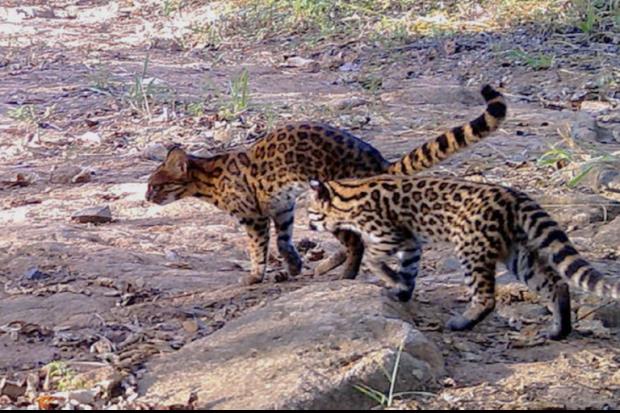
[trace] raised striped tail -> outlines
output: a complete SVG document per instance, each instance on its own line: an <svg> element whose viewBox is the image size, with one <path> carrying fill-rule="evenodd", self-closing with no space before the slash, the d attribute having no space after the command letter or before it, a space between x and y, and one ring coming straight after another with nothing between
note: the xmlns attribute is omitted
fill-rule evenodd
<svg viewBox="0 0 620 413"><path fill-rule="evenodd" d="M620 299L620 281L614 281L607 278L593 267L589 262L582 257L573 245L566 234L560 227L539 204L523 194L519 194L516 213L517 221L526 233L528 237L528 245L539 252L543 256L547 257L551 267L567 281L571 284L581 289L595 294L601 297Z"/></svg>
<svg viewBox="0 0 620 413"><path fill-rule="evenodd" d="M497 129L506 116L507 106L503 95L489 85L485 85L480 92L487 103L487 107L484 113L472 121L464 125L456 127L421 145L398 161L392 163L389 167L387 172L391 174L404 175L412 175L419 171L430 168L453 154L479 141Z"/></svg>

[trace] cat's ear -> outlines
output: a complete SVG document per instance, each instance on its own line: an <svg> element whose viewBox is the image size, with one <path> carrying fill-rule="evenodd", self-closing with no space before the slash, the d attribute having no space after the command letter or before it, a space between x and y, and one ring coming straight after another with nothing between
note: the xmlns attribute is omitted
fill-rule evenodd
<svg viewBox="0 0 620 413"><path fill-rule="evenodd" d="M317 194L317 198L321 201L329 202L331 199L331 194L327 185L324 183L320 181L316 180L312 180L311 182L310 180L310 186L313 191Z"/></svg>
<svg viewBox="0 0 620 413"><path fill-rule="evenodd" d="M165 166L168 171L176 177L182 177L186 176L188 168L189 160L184 150L177 146L173 146L168 152L165 162Z"/></svg>

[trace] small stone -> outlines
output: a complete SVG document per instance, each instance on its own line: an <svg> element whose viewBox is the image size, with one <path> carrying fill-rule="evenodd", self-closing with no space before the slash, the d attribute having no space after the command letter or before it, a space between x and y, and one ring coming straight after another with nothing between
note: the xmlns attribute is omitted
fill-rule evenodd
<svg viewBox="0 0 620 413"><path fill-rule="evenodd" d="M617 143L614 132L616 128L601 123L593 116L597 113L590 113L583 111L579 111L575 119L570 126L570 132L571 136L579 145L586 144L604 143L603 144Z"/></svg>
<svg viewBox="0 0 620 413"><path fill-rule="evenodd" d="M580 143L585 141L586 142L597 142L597 128L595 119L586 113L579 113L575 121L573 121L570 127L570 132L573 139Z"/></svg>
<svg viewBox="0 0 620 413"><path fill-rule="evenodd" d="M92 132L90 131L78 136L78 138L77 139L87 144L94 145L99 145L102 143L102 139L100 134L96 132Z"/></svg>
<svg viewBox="0 0 620 413"><path fill-rule="evenodd" d="M6 407L5 411L6 410L15 410L15 409L13 406L12 408L13 402L10 397L9 397L5 395L0 395L0 407Z"/></svg>
<svg viewBox="0 0 620 413"><path fill-rule="evenodd" d="M76 175L71 179L71 183L85 183L90 182L94 173L94 172L88 169L82 169L81 172Z"/></svg>
<svg viewBox="0 0 620 413"><path fill-rule="evenodd" d="M337 100L332 103L332 107L337 110L344 110L353 108L361 106L368 104L368 100L356 96L352 96L354 97L349 97L342 99Z"/></svg>
<svg viewBox="0 0 620 413"><path fill-rule="evenodd" d="M99 354L103 354L110 353L114 350L114 346L113 344L109 339L105 338L101 338L100 340L91 345L89 351L92 353Z"/></svg>
<svg viewBox="0 0 620 413"><path fill-rule="evenodd" d="M474 347L467 342L462 342L458 341L453 344L453 347L460 352L472 352Z"/></svg>
<svg viewBox="0 0 620 413"><path fill-rule="evenodd" d="M207 158L213 156L213 152L208 149L209 148L202 147L200 149L194 150L191 151L191 155L199 157ZM213 134L211 137L214 138Z"/></svg>
<svg viewBox="0 0 620 413"><path fill-rule="evenodd" d="M65 184L72 183L74 178L79 175L83 173L83 168L75 165L60 165L62 166L57 166L52 169L50 179L50 183L61 184Z"/></svg>
<svg viewBox="0 0 620 413"><path fill-rule="evenodd" d="M192 319L193 320L187 320L182 323L183 327L185 331L191 334L193 334L197 332L199 328L198 322L197 321Z"/></svg>
<svg viewBox="0 0 620 413"><path fill-rule="evenodd" d="M519 87L517 90L517 93L522 95L525 96L530 96L536 93L537 92L536 88L532 85L528 85L530 84Z"/></svg>
<svg viewBox="0 0 620 413"><path fill-rule="evenodd" d="M350 115L343 115L339 116L340 122L346 127L352 129L359 129L371 122L371 118L366 115Z"/></svg>
<svg viewBox="0 0 620 413"><path fill-rule="evenodd" d="M134 285L137 290L140 290L145 288L146 286L146 281L143 276L134 281Z"/></svg>
<svg viewBox="0 0 620 413"><path fill-rule="evenodd" d="M612 109L611 103L600 101L590 101L586 100L586 101L581 102L580 109L581 111L598 114L608 111Z"/></svg>
<svg viewBox="0 0 620 413"><path fill-rule="evenodd" d="M299 56L292 56L294 57L289 57L286 61L285 67L291 67L298 68L305 72L310 73L315 73L320 70L320 66L319 62L311 59L307 59Z"/></svg>
<svg viewBox="0 0 620 413"><path fill-rule="evenodd" d="M445 387L456 387L457 383L456 382L453 378L449 377L448 377L444 379L442 383Z"/></svg>
<svg viewBox="0 0 620 413"><path fill-rule="evenodd" d="M619 111L615 111L608 113L597 116L597 120L603 125L612 125L619 124L620 122L620 115Z"/></svg>
<svg viewBox="0 0 620 413"><path fill-rule="evenodd" d="M32 267L27 270L25 274L25 278L30 281L36 281L45 279L50 278L50 275L41 271L36 267Z"/></svg>
<svg viewBox="0 0 620 413"><path fill-rule="evenodd" d="M26 387L24 382L24 385L19 385L18 383L7 381L4 377L0 382L0 396L7 396L13 400L17 400L19 397L23 396L26 392Z"/></svg>
<svg viewBox="0 0 620 413"><path fill-rule="evenodd" d="M72 215L71 219L80 223L93 223L97 224L108 223L112 221L112 214L109 206L99 206L95 207L91 207L83 209L77 212Z"/></svg>
<svg viewBox="0 0 620 413"><path fill-rule="evenodd" d="M607 197L620 201L620 174L617 170L611 169L603 169L597 173L596 180L596 189L602 194Z"/></svg>
<svg viewBox="0 0 620 413"><path fill-rule="evenodd" d="M461 357L467 361L472 362L480 362L484 359L481 356L475 353L469 352L464 352L460 354L460 358Z"/></svg>
<svg viewBox="0 0 620 413"><path fill-rule="evenodd" d="M58 392L53 394L49 397L65 405L63 409L64 410L69 406L74 408L70 409L73 410L81 404L91 404L95 402L96 392L89 390L76 390L74 391L68 391Z"/></svg>
<svg viewBox="0 0 620 413"><path fill-rule="evenodd" d="M176 251L172 250L166 250L165 253L165 257L167 260L174 261L179 260L180 258L179 254Z"/></svg>
<svg viewBox="0 0 620 413"><path fill-rule="evenodd" d="M361 66L360 64L351 62L346 62L338 68L339 71L344 72L356 72L360 70Z"/></svg>
<svg viewBox="0 0 620 413"><path fill-rule="evenodd" d="M99 125L100 122L98 120L92 119L87 118L86 120L85 118L85 122L88 127L93 128L98 125Z"/></svg>
<svg viewBox="0 0 620 413"><path fill-rule="evenodd" d="M78 374L73 378L72 382L80 384L82 388L88 389L92 389L99 386L105 394L109 395L113 393L127 375L122 373L110 366L106 366Z"/></svg>
<svg viewBox="0 0 620 413"><path fill-rule="evenodd" d="M588 92L584 90L579 90L581 91L577 91L571 95L570 100L573 102L581 101L585 99L588 93Z"/></svg>
<svg viewBox="0 0 620 413"><path fill-rule="evenodd" d="M176 39L168 38L160 38L154 37L156 38L151 39L151 48L156 49L175 52L179 52L183 50L182 46Z"/></svg>
<svg viewBox="0 0 620 413"><path fill-rule="evenodd" d="M34 177L30 175L27 175L23 173L17 173L14 179L4 181L0 184L4 187L25 187L31 185L34 181Z"/></svg>
<svg viewBox="0 0 620 413"><path fill-rule="evenodd" d="M67 393L66 399L71 401L75 401L79 404L89 405L95 403L96 392L92 390L74 390L76 391L71 391Z"/></svg>
<svg viewBox="0 0 620 413"><path fill-rule="evenodd" d="M156 161L161 161L165 160L168 152L168 148L160 143L154 143L147 146L143 151L142 156L146 159Z"/></svg>
<svg viewBox="0 0 620 413"><path fill-rule="evenodd" d="M331 50L321 55L320 62L321 67L331 70L336 70L344 64L345 60L345 55L343 51Z"/></svg>

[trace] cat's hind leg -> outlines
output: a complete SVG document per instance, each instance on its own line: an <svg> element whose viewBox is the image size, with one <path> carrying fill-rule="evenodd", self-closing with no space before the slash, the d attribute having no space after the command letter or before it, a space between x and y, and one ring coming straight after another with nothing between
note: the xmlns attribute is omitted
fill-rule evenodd
<svg viewBox="0 0 620 413"><path fill-rule="evenodd" d="M295 202L293 201L276 212L273 218L277 234L277 245L279 253L285 260L289 276L295 276L301 273L302 267L302 260L298 252L293 243L293 231L295 215Z"/></svg>

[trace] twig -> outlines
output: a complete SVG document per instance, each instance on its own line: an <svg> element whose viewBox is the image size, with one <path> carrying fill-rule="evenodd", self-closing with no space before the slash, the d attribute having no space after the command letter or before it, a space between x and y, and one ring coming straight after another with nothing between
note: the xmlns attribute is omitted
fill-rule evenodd
<svg viewBox="0 0 620 413"><path fill-rule="evenodd" d="M509 160L509 157L503 152L498 149L493 145L487 142L486 141L485 146L489 148L495 152L503 158L503 159L508 160Z"/></svg>
<svg viewBox="0 0 620 413"><path fill-rule="evenodd" d="M586 318L592 314L600 310L601 309L606 307L616 302L614 301L610 301L593 309L593 310L580 317L576 320L577 322L582 320Z"/></svg>

